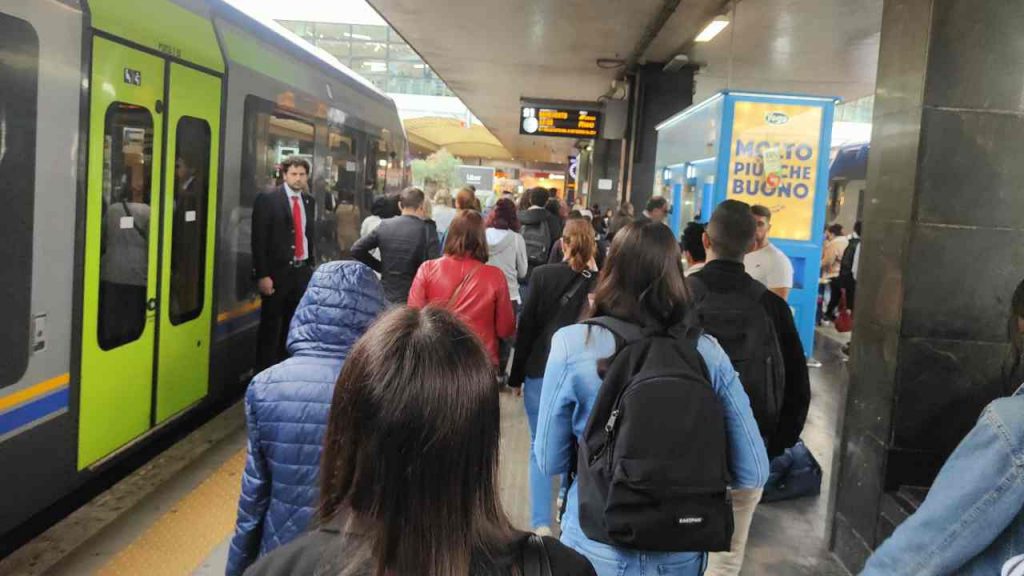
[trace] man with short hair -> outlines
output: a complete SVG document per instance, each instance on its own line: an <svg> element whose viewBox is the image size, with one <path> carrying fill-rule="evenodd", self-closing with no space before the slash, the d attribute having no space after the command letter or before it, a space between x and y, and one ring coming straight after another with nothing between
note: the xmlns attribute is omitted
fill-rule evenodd
<svg viewBox="0 0 1024 576"><path fill-rule="evenodd" d="M560 218L545 208L550 197L548 190L541 187L536 187L525 192L529 197L530 207L525 210L520 210L518 214L521 226L520 232L524 239L527 247L528 265L527 281L536 267L547 263L554 245L561 237L563 224Z"/></svg>
<svg viewBox="0 0 1024 576"><path fill-rule="evenodd" d="M708 256L705 268L686 279L694 302L692 321L718 340L735 366L749 398L770 458L778 456L798 441L806 419L810 400L810 386L803 348L789 307L783 299L750 276L744 269L744 257L755 242L757 225L749 205L735 200L727 200L716 208L701 240ZM751 519L762 491L734 491L735 528L730 552L711 554L706 576L739 575ZM765 371L765 366L783 368Z"/></svg>
<svg viewBox="0 0 1024 576"><path fill-rule="evenodd" d="M756 234L753 250L748 253L743 260L747 273L783 299L786 300L793 285L793 267L788 257L769 241L772 214L769 208L761 205L755 205L749 208L756 222Z"/></svg>
<svg viewBox="0 0 1024 576"><path fill-rule="evenodd" d="M703 238L705 231L705 226L697 222L689 222L684 230L681 241L681 249L686 263L685 276L689 277L703 269L706 263L706 251L703 245Z"/></svg>
<svg viewBox="0 0 1024 576"><path fill-rule="evenodd" d="M649 222L651 221L665 224L670 210L669 204L667 199L661 196L652 196L647 203L644 211L637 219L637 221L644 222Z"/></svg>
<svg viewBox="0 0 1024 576"><path fill-rule="evenodd" d="M352 247L352 257L381 274L381 281L386 297L391 304L405 304L414 278L422 262L440 257L440 244L435 228L427 222L426 200L422 189L410 187L402 191L399 198L400 216L382 221L370 234L358 240ZM379 261L371 252L375 249L381 250Z"/></svg>
<svg viewBox="0 0 1024 576"><path fill-rule="evenodd" d="M315 266L315 244L314 240L315 204L308 190L309 162L299 156L291 156L281 163L284 182L281 187L258 195L253 203L252 222L252 237L253 275L262 300L258 340L258 369L264 369L287 357L285 346L291 318L306 288Z"/></svg>

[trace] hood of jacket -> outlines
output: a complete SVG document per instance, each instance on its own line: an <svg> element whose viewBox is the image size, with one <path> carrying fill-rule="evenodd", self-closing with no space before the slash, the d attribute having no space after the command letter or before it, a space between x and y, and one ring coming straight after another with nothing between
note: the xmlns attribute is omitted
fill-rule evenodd
<svg viewBox="0 0 1024 576"><path fill-rule="evenodd" d="M492 228L488 228L486 231L487 242L491 257L497 257L507 251L515 251L515 233L509 230L504 230Z"/></svg>
<svg viewBox="0 0 1024 576"><path fill-rule="evenodd" d="M325 356L344 359L357 339L361 336L385 307L384 295L379 281L371 269L362 263L351 261L335 261L320 265L312 276L307 289L296 310L290 326L287 345L288 351L294 356Z"/></svg>

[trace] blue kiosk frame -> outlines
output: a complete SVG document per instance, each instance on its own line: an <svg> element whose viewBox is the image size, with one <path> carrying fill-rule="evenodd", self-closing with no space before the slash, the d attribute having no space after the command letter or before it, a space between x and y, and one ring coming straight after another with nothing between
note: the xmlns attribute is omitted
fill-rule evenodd
<svg viewBox="0 0 1024 576"><path fill-rule="evenodd" d="M670 198L674 207L670 224L677 238L688 220L706 223L715 206L729 197L753 204L769 204L770 196L760 196L756 193L777 194L775 187L767 189L757 182L737 183L734 171L747 170L762 179L765 162L743 164L733 146L738 104L747 114L743 122L750 123L751 102L762 110L774 108L789 110L804 107L820 108L820 124L814 156L799 157L813 164L803 168L793 166L794 174L801 174L806 181L814 171L813 191L805 185L803 198L807 205L798 219L798 227L788 226L780 238L773 218L772 242L790 258L794 269L793 287L788 298L806 355L812 356L829 176L829 152L836 99L808 96L726 91L679 113L657 126L658 138L656 181L661 189L654 192ZM773 124L784 124L788 117L785 113L771 112L764 115L764 125L758 129L763 133L770 133ZM783 173L782 186L788 196L793 188L787 181ZM736 187L731 195L728 188L731 176ZM793 154L795 148L789 147L783 152ZM813 200L805 196L813 192ZM767 148L779 146L766 143Z"/></svg>

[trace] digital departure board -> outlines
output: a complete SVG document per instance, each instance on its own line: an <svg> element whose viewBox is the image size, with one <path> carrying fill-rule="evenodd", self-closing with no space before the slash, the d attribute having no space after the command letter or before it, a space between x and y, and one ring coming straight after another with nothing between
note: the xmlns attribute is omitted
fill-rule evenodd
<svg viewBox="0 0 1024 576"><path fill-rule="evenodd" d="M520 134L529 135L580 138L597 138L599 133L600 112L594 110L566 107L544 107L527 104L521 104Z"/></svg>

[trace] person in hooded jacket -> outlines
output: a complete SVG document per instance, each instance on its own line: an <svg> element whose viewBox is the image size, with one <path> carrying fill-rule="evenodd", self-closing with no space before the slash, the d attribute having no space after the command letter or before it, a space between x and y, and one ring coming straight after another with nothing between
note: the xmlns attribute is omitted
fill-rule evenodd
<svg viewBox="0 0 1024 576"><path fill-rule="evenodd" d="M515 205L511 199L503 198L498 201L486 219L486 233L489 255L488 264L501 269L507 279L510 297L517 312L522 301L519 290L519 281L527 276L528 265L525 241L519 232L520 226Z"/></svg>
<svg viewBox="0 0 1024 576"><path fill-rule="evenodd" d="M317 506L320 459L335 383L350 349L383 310L386 304L381 285L372 270L363 264L351 261L336 261L323 264L316 270L297 309L290 327L287 345L291 357L261 372L253 379L246 393L245 407L248 430L248 450L234 536L231 541L226 576L240 575L259 557L301 535L309 525Z"/></svg>

